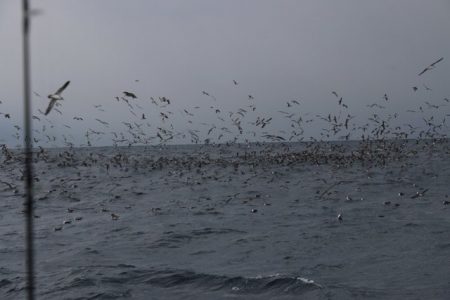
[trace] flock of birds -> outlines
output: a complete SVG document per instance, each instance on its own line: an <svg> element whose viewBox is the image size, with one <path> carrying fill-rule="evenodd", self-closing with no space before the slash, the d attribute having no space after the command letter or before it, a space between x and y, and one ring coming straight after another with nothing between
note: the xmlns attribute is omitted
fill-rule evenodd
<svg viewBox="0 0 450 300"><path fill-rule="evenodd" d="M172 109L173 101L166 97L155 97L142 101L135 92L125 91L114 98L118 103L127 107L132 116L129 120L121 122L126 130L120 131L110 131L113 143L117 150L110 156L94 150L87 155L77 154L73 144L64 133L63 138L66 148L56 152L49 151L38 137L33 139L36 144L35 162L55 163L59 167L86 167L99 166L109 173L112 168L123 170L144 168L152 170L168 167L181 167L188 170L196 170L203 174L202 167L209 165L231 166L236 169L242 164L254 166L272 164L288 166L298 163L326 164L338 168L352 166L356 163L368 164L372 166L381 165L404 158L446 142L448 127L446 121L448 116L442 108L448 106L450 99L444 98L439 104L426 101L415 110L407 110L407 113L421 114L422 125L410 123L401 125L398 113L390 112L386 108L391 98L385 93L378 102L367 105L372 111L370 117L361 124L356 123L348 105L336 91L332 91L331 95L336 98L337 110L333 113L311 116L307 113L301 114L301 101L295 100L285 101L283 109L278 110L277 116L258 115L255 97L251 94L247 95L248 105L226 113L219 107L217 98L209 92L202 91L202 95L212 101L209 107L210 113L218 119L215 123L198 122L199 116L193 112L201 107L179 109L178 111L187 121L182 131L177 131L171 120L176 117L176 111ZM163 149L165 144L187 140L187 143L200 144L197 155L166 158L162 157L154 158L136 157L116 146L155 145ZM51 129L56 125L47 117L52 113L63 114L60 109L63 93L70 84L68 80L55 93L48 95L49 102L45 112L38 110L41 116L34 115L33 120L37 122L47 122ZM99 118L94 118L101 128L97 129L90 128L85 132L86 142L80 146L91 146L93 136L104 136L111 123ZM0 165L23 160L23 155L3 144L1 148ZM208 154L212 147L225 149L235 147L242 149L244 154L238 151L232 159L227 160L220 157L213 158ZM305 138L306 125L321 120L320 138L314 137ZM56 142L58 137L46 134L47 127L45 123L41 129L34 129L35 134L47 137L47 143ZM281 120L287 120L289 130L269 131L272 123ZM444 58L440 58L420 72L419 76L435 68ZM290 142L303 142L303 151L292 151ZM102 113L106 112L103 105L94 105L95 109ZM350 147L345 143L334 142L337 140L354 141ZM252 144L257 145L258 151L246 151ZM73 120L78 121L86 120L84 116L73 116ZM145 102L153 106L152 111L143 108ZM14 125L17 131L15 136L19 139L21 127ZM1 182L9 188L13 188L13 183ZM158 124L149 123L156 118L160 119ZM117 220L120 216L112 214L112 219ZM10 118L10 114L2 113L5 118ZM416 92L419 88L415 85L412 90ZM233 85L238 86L238 82L233 79ZM432 90L425 85L425 91ZM337 218L342 221L342 214ZM153 129L152 133L145 129ZM319 128L315 123L312 127ZM70 125L63 125L70 129Z"/></svg>
<svg viewBox="0 0 450 300"><path fill-rule="evenodd" d="M407 118L391 111L387 106L391 98L386 94L377 102L366 106L372 110L365 121L357 123L356 116L351 113L349 106L335 90L330 93L336 98L337 106L333 113L311 115L307 113L302 113L303 109L300 100L285 101L285 108L278 110L275 114L268 115L263 112L258 113L255 97L248 93L248 104L235 110L226 112L220 107L216 97L209 92L202 91L202 95L213 100L207 107L181 108L174 106L172 100L164 96L141 100L135 92L123 91L122 95L115 96L115 101L129 109L130 116L127 121L122 121L119 125L123 129L117 129L108 121L99 117L91 118L89 124L97 123L100 127L89 126L84 134L85 142L77 145L71 132L73 126L66 124L68 119L64 116L64 124L56 124L48 117L49 113L64 115L59 108L64 99L62 95L71 82L67 80L55 93L48 95L49 102L45 111L38 109L38 114L33 115L35 146L50 147L63 145L67 147L94 145L93 140L100 141L110 133L112 139L104 138L115 146L174 144L206 144L264 142L290 142L344 140L366 140L443 138L447 136L448 127L446 121L450 115L442 109L450 104L450 98L444 98L439 104L426 101L416 109L409 109L405 112L412 115L412 122L400 124ZM420 76L436 67L444 58L440 58L422 70L418 75ZM20 141L22 128L15 123L13 137ZM77 115L70 118L75 122L88 121L86 117ZM98 113L106 113L104 106L100 104L93 106ZM60 137L54 133L60 131L61 125L69 130ZM182 118L187 121L181 124L181 130L175 128ZM12 114L0 112L8 120ZM307 139L307 130L315 129ZM205 120L216 117L216 121L209 122ZM425 91L432 91L428 86L424 85ZM413 85L414 93L420 88ZM142 107L150 104L154 106L150 108ZM233 79L233 85L240 85ZM41 96L34 91L36 98ZM207 113L201 109L208 109ZM322 122L321 126L316 124ZM320 132L316 130L321 127Z"/></svg>
<svg viewBox="0 0 450 300"><path fill-rule="evenodd" d="M119 129L109 121L99 117L89 118L77 115L70 117L75 123L85 121L90 124L84 134L85 142L77 145L71 131L73 125L67 125L67 117L62 124L57 124L49 117L50 113L64 115L59 108L64 99L62 95L71 82L67 81L54 93L47 96L50 100L45 111L38 109L38 114L32 115L35 123L34 142L36 146L49 147L63 145L67 147L82 146L94 146L96 141L108 141L116 146L172 144L190 144L248 143L258 141L275 142L327 141L334 140L372 140L424 138L445 138L448 130L446 121L450 114L444 114L442 108L449 105L450 99L445 98L439 103L424 102L415 109L409 109L405 112L412 115L413 122L401 124L406 118L398 113L392 113L387 105L391 99L386 93L376 102L366 106L372 110L367 120L357 123L356 116L351 113L348 103L335 90L330 93L336 98L337 106L334 113L312 115L308 113L302 113L303 109L300 100L290 100L284 102L285 107L274 114L268 115L263 112L258 113L257 101L253 95L248 94L248 104L235 110L226 112L219 105L217 98L209 92L202 90L201 95L207 97L212 101L208 106L188 108L181 108L173 105L173 101L165 96L142 99L134 92L124 90L122 94L114 97L116 101L128 109L130 116L127 121L121 121ZM444 58L440 58L421 71L419 76L435 68ZM22 128L16 124L14 137L19 141L22 135ZM93 107L100 114L107 112L102 104ZM70 130L58 137L54 132L61 131L62 126ZM186 120L181 126L181 130L175 129L182 119ZM1 113L5 118L10 119L11 113ZM307 138L307 130L313 130L312 135ZM420 88L414 85L412 89L416 92ZM432 89L424 85L426 93ZM233 79L233 85L238 86L238 82ZM216 121L209 122L205 120L215 118ZM96 123L101 127L89 126ZM35 92L36 98L41 96ZM149 109L146 105L154 105ZM109 133L111 138L106 138Z"/></svg>
<svg viewBox="0 0 450 300"><path fill-rule="evenodd" d="M392 112L387 107L391 99L386 93L376 102L366 106L371 109L370 115L364 122L356 123L356 116L351 114L349 105L345 101L335 90L330 93L336 100L337 108L333 113L312 115L303 112L301 100L284 101L284 108L277 111L275 116L257 112L257 101L253 95L247 94L248 104L233 111L225 112L218 104L218 99L210 92L202 91L201 95L211 100L209 107L176 108L172 100L164 96L142 100L134 91L123 91L122 95L115 96L116 102L127 107L131 117L126 121L121 121L124 131L112 130L110 122L97 117L90 121L99 124L100 128L88 128L85 133L86 142L79 146L93 146L92 140L96 135L99 140L109 132L114 146L181 144L220 145L247 145L253 142L267 145L283 143L282 149L289 149L289 142L303 142L306 150L298 154L261 151L259 156L262 162L268 159L281 163L300 161L310 161L316 163L333 163L337 165L347 165L357 161L373 161L383 163L403 155L407 140L423 141L425 146L447 139L448 126L446 121L450 114L443 109L449 105L450 99L445 97L438 104L425 101L416 109L407 109L406 113L413 114L415 120L422 120L422 124L411 123L401 124L399 113ZM63 99L63 93L71 83L67 80L55 93L48 95L49 102L45 111L38 109L40 115L32 115L36 125L43 123L41 129L34 129L37 158L48 159L46 148L52 144L62 140L46 132L51 128L60 127L49 118L50 114L63 114L59 108ZM60 165L73 165L74 151L65 151L59 154ZM116 165L122 166L126 155L112 156L104 165L108 167ZM336 143L332 140L357 141L359 146L348 152L343 143ZM15 157L4 143L2 146L3 162L8 162ZM213 122L198 122L206 115L198 112L202 109L206 108L217 121ZM71 150L75 146L70 134L62 134L63 144ZM280 123L281 119L288 122L283 127L290 130L270 130L273 122ZM435 68L444 58L440 58L422 70L419 76ZM307 125L316 129L321 127L319 135L306 137ZM182 130L177 130L172 120L185 119ZM13 136L20 140L21 126L13 125L17 133ZM100 104L93 106L100 113L106 113L104 106ZM77 122L87 120L82 116L73 116L72 119ZM7 119L11 118L10 113L0 113ZM419 87L412 86L413 92L419 91ZM423 85L426 92L431 91L430 87ZM233 86L239 86L238 82L233 79ZM87 161L82 164L90 165L93 161ZM145 105L152 105L151 109L144 108ZM69 125L63 124L66 128L71 129ZM35 97L41 97L35 92ZM316 125L320 121L322 126Z"/></svg>

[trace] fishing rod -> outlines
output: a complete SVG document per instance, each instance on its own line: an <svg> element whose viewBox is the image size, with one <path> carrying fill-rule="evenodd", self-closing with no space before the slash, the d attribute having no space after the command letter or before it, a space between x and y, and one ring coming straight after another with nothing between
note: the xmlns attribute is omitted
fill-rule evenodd
<svg viewBox="0 0 450 300"><path fill-rule="evenodd" d="M33 199L33 185L32 144L32 140L30 90L30 62L29 45L30 23L30 12L28 0L22 0L22 16L23 60L23 78L24 114L24 126L25 132L24 136L25 158L25 182L26 204L25 242L26 246L26 267L27 277L26 281L27 299L31 300L35 300L34 293L35 289L34 278L34 248L33 244L34 238L33 233L33 218L34 214Z"/></svg>

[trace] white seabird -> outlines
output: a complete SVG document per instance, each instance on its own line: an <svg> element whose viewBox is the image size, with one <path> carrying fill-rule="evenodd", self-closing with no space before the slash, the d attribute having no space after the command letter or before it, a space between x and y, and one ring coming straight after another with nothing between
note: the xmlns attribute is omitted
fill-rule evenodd
<svg viewBox="0 0 450 300"><path fill-rule="evenodd" d="M45 115L48 115L50 111L51 111L55 104L57 100L63 100L63 98L61 95L61 94L66 88L70 83L70 81L68 81L53 94L48 95L48 98L51 99L47 108L45 112Z"/></svg>

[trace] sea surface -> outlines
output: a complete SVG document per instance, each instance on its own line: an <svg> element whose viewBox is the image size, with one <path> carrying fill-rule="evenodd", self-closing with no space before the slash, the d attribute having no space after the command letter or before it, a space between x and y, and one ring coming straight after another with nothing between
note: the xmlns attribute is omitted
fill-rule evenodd
<svg viewBox="0 0 450 300"><path fill-rule="evenodd" d="M35 154L35 205L36 295L41 299L450 299L450 176L449 141L412 140L391 142L295 143L244 144L193 146L125 147L38 149ZM0 157L0 299L25 299L25 278L23 156L18 150L4 150Z"/></svg>

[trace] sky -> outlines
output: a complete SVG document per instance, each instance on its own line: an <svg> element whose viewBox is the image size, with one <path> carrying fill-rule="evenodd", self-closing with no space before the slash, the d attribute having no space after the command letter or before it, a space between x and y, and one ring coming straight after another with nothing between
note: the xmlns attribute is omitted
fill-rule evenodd
<svg viewBox="0 0 450 300"><path fill-rule="evenodd" d="M288 110L287 101L297 100L300 104L294 111L305 118L341 111L333 91L343 98L358 122L364 123L372 112L366 105L377 102L387 107L387 112L399 112L399 123L420 124L422 116L404 113L406 109L416 109L425 102L441 104L446 96L450 99L450 40L447 33L450 28L450 2L445 0L380 0L376 1L336 0L177 0L30 0L31 7L40 12L33 17L31 30L32 90L42 96L33 95L32 104L34 113L40 120L34 120L35 135L45 144L45 135L58 136L57 141L47 138L46 145L61 145L63 135L77 144L83 144L87 128L106 133L93 139L100 144L111 144L111 132L127 131L124 122L148 123L149 134L156 136L157 127L198 130L203 136L210 126L220 126L215 109L219 108L230 126L229 112L244 108L250 112L252 104L258 109L245 115L250 122L258 117L273 117L269 132L277 134L290 131L290 124L279 111ZM22 141L14 136L22 131L22 115L21 6L18 0L1 0L0 5L0 112L10 113L10 120L0 114L0 144L19 145ZM45 118L38 110L44 111L48 103L47 95L55 91L68 79L72 82L64 92L64 101L58 108L63 114L53 111ZM157 99L164 96L171 100L169 119L161 123L159 113L162 109L150 103L150 97ZM125 102L115 100L124 91L131 91L139 97L133 104L138 116L131 115ZM435 68L418 77L419 72L441 57L445 58ZM189 116L183 113L183 108L195 114L194 122L187 123ZM429 115L450 113L450 108L443 107ZM318 136L317 126L307 133ZM106 120L110 125L103 125L94 119ZM73 120L75 116L83 117L83 121ZM386 93L389 101L382 99ZM215 97L208 97L203 91Z"/></svg>

